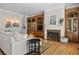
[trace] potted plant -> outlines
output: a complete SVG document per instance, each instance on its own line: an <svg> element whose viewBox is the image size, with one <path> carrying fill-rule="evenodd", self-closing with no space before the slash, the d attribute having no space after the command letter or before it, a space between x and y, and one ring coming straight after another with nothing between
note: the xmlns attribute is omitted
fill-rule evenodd
<svg viewBox="0 0 79 59"><path fill-rule="evenodd" d="M59 22L62 27L64 19L64 18L60 18Z"/></svg>

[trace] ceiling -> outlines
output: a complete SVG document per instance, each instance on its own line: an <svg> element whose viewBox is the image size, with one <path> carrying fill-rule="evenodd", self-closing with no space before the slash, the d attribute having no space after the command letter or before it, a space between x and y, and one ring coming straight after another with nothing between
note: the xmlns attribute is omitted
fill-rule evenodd
<svg viewBox="0 0 79 59"><path fill-rule="evenodd" d="M43 11L47 9L54 8L58 6L64 5L64 3L0 3L0 8L12 11L19 13L21 13L27 15L31 15L40 11Z"/></svg>
<svg viewBox="0 0 79 59"><path fill-rule="evenodd" d="M57 3L0 3L0 8L1 8L12 11L20 13L27 15L31 15L40 11L42 11L46 9L50 8L57 5L60 5L60 3L56 4Z"/></svg>

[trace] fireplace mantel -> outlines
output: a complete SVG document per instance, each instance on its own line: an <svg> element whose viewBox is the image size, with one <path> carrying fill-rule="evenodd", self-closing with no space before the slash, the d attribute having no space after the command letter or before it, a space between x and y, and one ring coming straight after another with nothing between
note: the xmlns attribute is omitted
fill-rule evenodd
<svg viewBox="0 0 79 59"><path fill-rule="evenodd" d="M61 30L61 28L62 27L58 26L53 25L55 26L52 25L45 28L48 30L52 30L50 29L55 30Z"/></svg>

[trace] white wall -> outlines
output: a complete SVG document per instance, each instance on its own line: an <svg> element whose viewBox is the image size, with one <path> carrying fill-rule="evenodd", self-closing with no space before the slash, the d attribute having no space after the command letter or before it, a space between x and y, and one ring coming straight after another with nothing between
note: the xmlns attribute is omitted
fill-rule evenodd
<svg viewBox="0 0 79 59"><path fill-rule="evenodd" d="M27 33L27 17L29 16L23 16L22 26L25 26L25 29L22 28L21 31L23 33Z"/></svg>
<svg viewBox="0 0 79 59"><path fill-rule="evenodd" d="M5 30L5 17L10 17L14 18L14 17L18 18L19 22L20 20L20 25L19 29L21 32L22 26L22 22L24 18L24 16L25 15L14 12L8 10L0 9L0 30Z"/></svg>
<svg viewBox="0 0 79 59"><path fill-rule="evenodd" d="M45 18L44 16L45 20L44 24L45 26L45 30L44 28L45 32L44 34L45 34L44 38L47 39L47 29L57 29L61 30L61 36L64 36L64 30L65 32L64 25L62 26L60 26L59 22L60 18L64 18L64 7L60 7L60 8L53 9L45 11ZM56 25L50 25L50 16L54 16L52 15L56 15Z"/></svg>

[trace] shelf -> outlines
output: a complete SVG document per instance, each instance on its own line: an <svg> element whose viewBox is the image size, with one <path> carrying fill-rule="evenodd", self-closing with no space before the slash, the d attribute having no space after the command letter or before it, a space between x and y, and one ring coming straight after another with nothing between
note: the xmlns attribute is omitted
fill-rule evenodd
<svg viewBox="0 0 79 59"><path fill-rule="evenodd" d="M30 17L27 19L31 21L27 21L27 24L30 24L26 26L28 27L26 28L30 31L27 33L30 33L34 35L34 36L41 37L43 38L44 36L44 31L43 33L44 29L43 27L44 27L43 23L44 25L44 17L43 19L44 15L45 14L41 14L39 15L35 15L34 17Z"/></svg>

